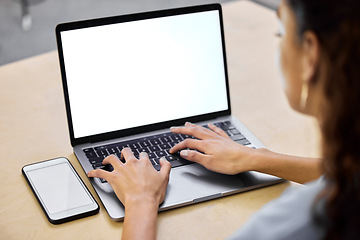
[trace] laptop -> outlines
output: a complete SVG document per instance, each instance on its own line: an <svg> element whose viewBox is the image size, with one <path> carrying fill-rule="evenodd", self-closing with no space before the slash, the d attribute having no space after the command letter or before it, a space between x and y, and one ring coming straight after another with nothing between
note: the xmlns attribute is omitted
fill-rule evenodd
<svg viewBox="0 0 360 240"><path fill-rule="evenodd" d="M103 166L101 162L107 155L114 154L120 156L121 149L129 146L137 157L141 151L148 152L149 158L155 169L159 171L159 158L165 156L172 165L166 196L158 211L162 211L205 201L282 182L280 178L256 172L246 172L231 176L211 172L200 165L184 160L177 154L171 155L168 151L173 145L191 136L171 133L169 127L182 125L187 121L205 126L209 123L213 123L223 129L235 141L248 147L257 148L263 147L260 141L237 119L231 115L231 110L221 5L215 4L197 6L110 17L59 24L56 28L57 43L71 145L77 158L85 172L99 168L111 171L111 166ZM119 221L124 220L124 208L107 182L93 177L90 181L103 205L112 220Z"/></svg>

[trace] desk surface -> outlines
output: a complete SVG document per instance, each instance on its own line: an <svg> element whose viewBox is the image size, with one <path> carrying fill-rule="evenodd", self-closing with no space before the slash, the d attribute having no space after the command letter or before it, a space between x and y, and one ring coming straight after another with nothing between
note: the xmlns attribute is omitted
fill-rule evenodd
<svg viewBox="0 0 360 240"><path fill-rule="evenodd" d="M21 173L22 166L30 163L62 156L68 157L93 194L95 194L91 186L72 151L69 140L57 53L54 51L49 53L0 67L0 159L2 168L1 175L2 181L0 203L0 235L2 239L95 239L120 239L123 223L111 221L103 207L97 215L57 226L51 225L47 220ZM318 157L318 135L314 121L292 111L286 101L274 62L278 41L274 36L277 29L277 24L274 12L263 7L247 1L235 1L223 5L229 76L233 114L239 118L269 149L290 154ZM160 213L158 223L158 239L222 239L229 235L245 222L249 217L266 203L279 196L290 183L285 183L277 185Z"/></svg>

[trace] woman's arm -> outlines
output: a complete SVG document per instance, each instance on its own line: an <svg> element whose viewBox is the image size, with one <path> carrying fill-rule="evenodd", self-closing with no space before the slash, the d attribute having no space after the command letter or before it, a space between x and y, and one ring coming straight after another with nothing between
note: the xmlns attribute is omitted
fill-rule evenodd
<svg viewBox="0 0 360 240"><path fill-rule="evenodd" d="M252 168L256 171L269 174L274 175L287 180L294 181L300 183L304 183L309 182L318 178L322 175L322 173L320 165L321 163L320 159L314 158L309 158L293 156L277 153L271 151L267 149L257 149L258 153L257 155L258 157L254 159Z"/></svg>
<svg viewBox="0 0 360 240"><path fill-rule="evenodd" d="M131 239L137 239L141 240L152 239L150 240L156 239L156 226L157 216L159 204L152 200L139 199L132 201L128 201L125 210L125 214L124 225L122 235L122 240Z"/></svg>
<svg viewBox="0 0 360 240"><path fill-rule="evenodd" d="M320 163L320 159L296 157L272 152L266 149L254 149L242 146L230 139L224 131L212 124L209 124L209 128L204 128L187 122L184 127L175 127L171 128L171 132L192 135L199 139L187 139L176 145L170 151L170 153L175 153L179 151L181 156L186 159L192 161L197 162L210 170L221 173L228 174L235 174L246 171L256 171L277 176L284 179L304 183L315 179L321 176ZM182 150L187 148L199 150L198 151L188 150Z"/></svg>
<svg viewBox="0 0 360 240"><path fill-rule="evenodd" d="M88 172L88 177L96 177L105 179L112 187L116 195L125 207L125 215L122 239L156 239L156 223L158 208L160 204L164 201L166 190L168 183L171 164L163 158L160 161L161 168L159 172L154 169L148 158L147 153L140 153L140 159L135 158L130 148L124 148L121 155L125 158L125 163L121 162L115 155L111 155L103 160L103 164L111 164L114 169L111 173L100 169Z"/></svg>

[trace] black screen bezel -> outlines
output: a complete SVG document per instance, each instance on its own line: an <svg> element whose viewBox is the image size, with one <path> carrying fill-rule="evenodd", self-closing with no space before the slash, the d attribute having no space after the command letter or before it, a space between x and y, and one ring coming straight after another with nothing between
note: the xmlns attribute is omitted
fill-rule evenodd
<svg viewBox="0 0 360 240"><path fill-rule="evenodd" d="M172 126L181 125L186 121L195 122L203 121L229 115L231 114L231 108L229 90L228 76L226 56L225 41L223 24L222 9L220 4L209 4L205 5L188 7L164 10L149 12L101 18L74 22L62 23L56 26L56 35L59 59L65 102L71 146L74 146L85 143L90 143L102 141L146 132L168 128ZM217 10L219 14L221 36L222 40L222 45L224 69L226 85L226 91L228 108L227 110L194 116L142 126L93 135L84 137L76 138L74 137L74 133L71 112L66 75L65 69L63 52L61 38L61 32L71 30L98 26L133 21L172 16L193 13L209 11L212 11Z"/></svg>

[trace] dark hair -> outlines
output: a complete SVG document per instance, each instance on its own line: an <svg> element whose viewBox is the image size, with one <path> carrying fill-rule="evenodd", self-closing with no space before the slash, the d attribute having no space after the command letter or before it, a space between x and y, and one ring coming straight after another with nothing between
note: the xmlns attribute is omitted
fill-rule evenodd
<svg viewBox="0 0 360 240"><path fill-rule="evenodd" d="M324 98L319 112L320 116L320 125L323 141L323 160L322 165L328 183L326 189L318 196L326 198L326 220L323 219L327 229L326 239L360 239L360 0L345 0L341 1L329 0L286 0L287 4L294 13L296 18L298 38L301 42L303 34L307 31L315 32L320 44L320 58L319 69L324 69L325 79L320 83L323 87ZM313 81L320 81L318 78Z"/></svg>

